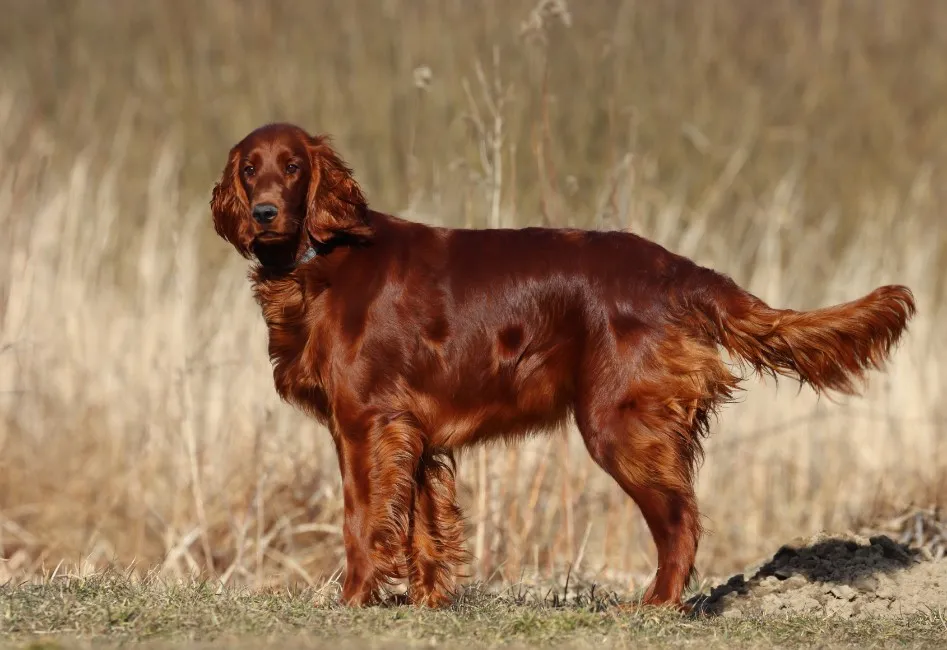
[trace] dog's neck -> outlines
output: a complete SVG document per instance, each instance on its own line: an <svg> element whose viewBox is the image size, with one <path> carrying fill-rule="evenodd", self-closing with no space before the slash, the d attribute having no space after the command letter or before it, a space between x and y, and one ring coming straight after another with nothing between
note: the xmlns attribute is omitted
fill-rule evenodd
<svg viewBox="0 0 947 650"><path fill-rule="evenodd" d="M335 249L339 247L365 245L364 241L344 233L340 233L325 242L313 239L309 239L301 253L297 255L293 261L287 264L265 264L260 262L259 270L266 276L275 277L291 274L302 266L318 257L326 257Z"/></svg>

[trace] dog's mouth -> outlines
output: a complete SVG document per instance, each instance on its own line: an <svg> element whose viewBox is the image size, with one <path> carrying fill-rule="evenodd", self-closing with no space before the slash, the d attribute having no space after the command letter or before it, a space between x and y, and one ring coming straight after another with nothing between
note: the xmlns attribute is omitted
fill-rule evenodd
<svg viewBox="0 0 947 650"><path fill-rule="evenodd" d="M292 238L291 234L278 231L269 230L265 230L256 235L254 239L254 244L261 244L270 245L284 243L288 242Z"/></svg>
<svg viewBox="0 0 947 650"><path fill-rule="evenodd" d="M255 236L252 245L252 252L262 265L269 267L280 267L291 265L296 253L297 242L292 234L275 231L264 231Z"/></svg>

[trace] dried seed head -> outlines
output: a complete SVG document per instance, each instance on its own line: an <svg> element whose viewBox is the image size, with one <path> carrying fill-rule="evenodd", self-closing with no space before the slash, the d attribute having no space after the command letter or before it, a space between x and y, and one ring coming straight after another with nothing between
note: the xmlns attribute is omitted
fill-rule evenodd
<svg viewBox="0 0 947 650"><path fill-rule="evenodd" d="M432 80L433 74L431 68L425 64L414 68L413 74L414 86L420 90L427 90Z"/></svg>
<svg viewBox="0 0 947 650"><path fill-rule="evenodd" d="M526 18L520 25L520 36L544 38L546 29L550 21L558 21L565 27L570 27L572 23L571 13L565 0L539 0Z"/></svg>

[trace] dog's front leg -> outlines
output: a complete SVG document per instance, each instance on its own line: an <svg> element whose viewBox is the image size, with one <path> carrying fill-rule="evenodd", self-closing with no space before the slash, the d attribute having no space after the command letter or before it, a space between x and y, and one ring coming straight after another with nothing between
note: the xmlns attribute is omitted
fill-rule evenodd
<svg viewBox="0 0 947 650"><path fill-rule="evenodd" d="M453 455L448 450L426 450L417 471L410 545L410 597L412 603L432 607L442 607L450 604L456 594L456 579L461 566L469 560L465 545L462 511L456 501L455 468Z"/></svg>
<svg viewBox="0 0 947 650"><path fill-rule="evenodd" d="M406 416L390 417L376 416L367 419L367 426L350 428L339 437L339 458L343 481L344 511L343 535L346 553L346 572L343 587L343 602L353 606L369 605L376 601L378 586L407 577L408 571L408 552L416 473L423 448L421 431Z"/></svg>

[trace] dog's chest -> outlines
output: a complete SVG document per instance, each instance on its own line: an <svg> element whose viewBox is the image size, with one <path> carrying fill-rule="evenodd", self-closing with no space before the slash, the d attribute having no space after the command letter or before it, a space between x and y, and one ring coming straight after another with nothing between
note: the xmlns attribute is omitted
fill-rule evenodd
<svg viewBox="0 0 947 650"><path fill-rule="evenodd" d="M313 300L298 283L290 279L262 283L256 291L268 332L268 347L273 373L275 387L281 398L323 421L328 417L328 402L323 385L317 356L314 352L313 342L318 329L310 316Z"/></svg>

